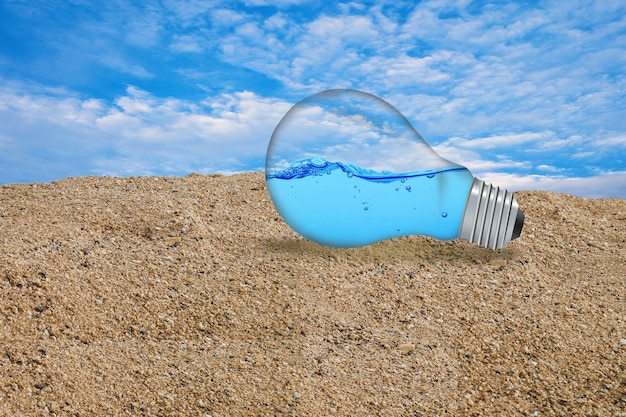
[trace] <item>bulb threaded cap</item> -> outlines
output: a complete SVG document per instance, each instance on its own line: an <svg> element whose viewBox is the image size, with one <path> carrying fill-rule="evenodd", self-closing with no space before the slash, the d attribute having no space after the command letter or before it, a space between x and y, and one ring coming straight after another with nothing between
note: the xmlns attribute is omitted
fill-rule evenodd
<svg viewBox="0 0 626 417"><path fill-rule="evenodd" d="M512 192L487 184L481 180L474 178L467 201L458 238L486 247L494 249L501 249L512 240L520 236L524 220L524 214L520 209Z"/></svg>

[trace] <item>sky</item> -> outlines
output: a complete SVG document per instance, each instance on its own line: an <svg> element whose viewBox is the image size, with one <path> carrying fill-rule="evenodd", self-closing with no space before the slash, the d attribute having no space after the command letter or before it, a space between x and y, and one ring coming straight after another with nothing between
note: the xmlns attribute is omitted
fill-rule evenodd
<svg viewBox="0 0 626 417"><path fill-rule="evenodd" d="M313 94L333 88L357 89L380 97L399 110L439 155L468 168L475 176L511 191L546 190L593 198L626 197L626 3L622 0L471 1L467 0L322 2L313 0L162 0L158 1L0 0L0 184L46 182L73 176L118 176L177 175L262 171L273 130L291 106Z"/></svg>

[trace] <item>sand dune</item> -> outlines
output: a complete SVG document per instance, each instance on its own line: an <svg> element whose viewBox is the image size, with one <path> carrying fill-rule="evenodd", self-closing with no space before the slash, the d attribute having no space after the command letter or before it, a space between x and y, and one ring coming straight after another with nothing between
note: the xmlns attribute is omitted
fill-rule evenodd
<svg viewBox="0 0 626 417"><path fill-rule="evenodd" d="M185 178L72 178L47 184L0 186L0 415L13 416L170 416L235 416L246 415L361 416L502 415L626 416L626 201L618 199L591 200L544 192L515 193L527 220L521 237L499 252L460 241L443 242L418 236L396 239L357 249L331 249L300 238L281 220L268 197L262 172L227 177L192 175Z"/></svg>

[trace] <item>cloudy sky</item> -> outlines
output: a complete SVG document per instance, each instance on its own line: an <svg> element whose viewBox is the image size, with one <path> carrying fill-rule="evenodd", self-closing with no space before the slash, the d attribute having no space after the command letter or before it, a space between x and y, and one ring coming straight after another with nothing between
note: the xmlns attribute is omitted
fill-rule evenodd
<svg viewBox="0 0 626 417"><path fill-rule="evenodd" d="M293 104L310 95L331 88L355 88L381 97L401 111L439 154L470 169L476 176L512 190L548 190L586 197L626 197L626 3L621 0L472 1L466 0L325 2L310 0L162 0L158 1L0 0L0 183L45 182L70 176L97 175L186 175L190 173L230 173L263 169L266 149L274 127Z"/></svg>

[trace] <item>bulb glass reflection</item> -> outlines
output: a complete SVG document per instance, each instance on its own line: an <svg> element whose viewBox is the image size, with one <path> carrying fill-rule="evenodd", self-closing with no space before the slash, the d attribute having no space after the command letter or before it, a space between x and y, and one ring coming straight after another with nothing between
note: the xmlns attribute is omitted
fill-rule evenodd
<svg viewBox="0 0 626 417"><path fill-rule="evenodd" d="M283 118L273 132L266 156L266 179L269 192L276 208L287 223L302 236L322 244L337 247L356 247L395 237L417 234L426 235L444 240L460 238L495 248L502 247L519 232L517 205L511 207L514 200L506 191L491 187L478 180L464 167L449 161L436 154L399 111L379 97L355 90L329 90L312 96L296 104ZM468 214L467 204L473 197L475 201ZM485 201L494 202L489 213ZM494 228L490 227L495 221L500 223Z"/></svg>

